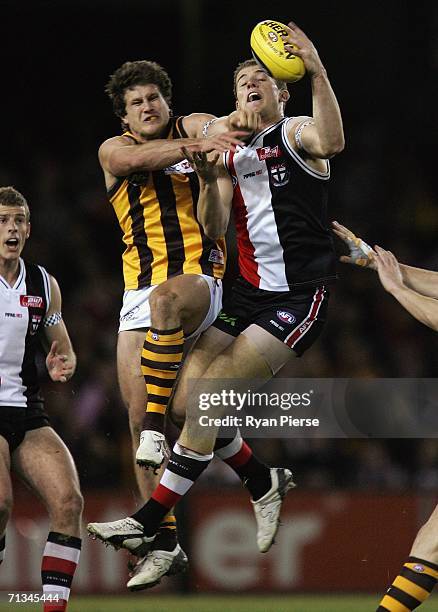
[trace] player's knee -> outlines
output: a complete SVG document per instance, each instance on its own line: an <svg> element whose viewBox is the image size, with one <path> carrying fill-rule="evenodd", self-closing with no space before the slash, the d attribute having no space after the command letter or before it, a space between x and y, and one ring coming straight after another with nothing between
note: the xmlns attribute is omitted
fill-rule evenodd
<svg viewBox="0 0 438 612"><path fill-rule="evenodd" d="M167 289L162 291L160 288L151 293L150 300L150 306L152 319L158 319L164 322L168 318L179 315L181 307L179 296L174 291Z"/></svg>
<svg viewBox="0 0 438 612"><path fill-rule="evenodd" d="M432 560L436 563L438 558L437 556L438 552L438 541L436 537L437 525L437 518L435 514L419 529L413 545L411 555Z"/></svg>
<svg viewBox="0 0 438 612"><path fill-rule="evenodd" d="M59 502L56 509L57 513L61 513L66 523L67 522L74 522L82 516L84 501L80 491L74 488L59 497Z"/></svg>

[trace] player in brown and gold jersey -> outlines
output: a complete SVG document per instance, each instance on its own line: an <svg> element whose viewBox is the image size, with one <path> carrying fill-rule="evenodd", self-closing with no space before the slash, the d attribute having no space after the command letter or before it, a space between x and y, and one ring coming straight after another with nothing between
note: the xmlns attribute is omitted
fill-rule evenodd
<svg viewBox="0 0 438 612"><path fill-rule="evenodd" d="M151 470L142 470L138 466L161 466L165 441L163 430L165 413L183 354L184 338L199 334L213 322L220 311L222 292L221 282L225 264L224 238L209 238L211 227L216 227L214 212L197 208L199 186L198 177L184 157L182 146L194 151L222 153L242 143L238 137L242 133L232 132L206 138L202 128L215 117L197 112L184 117L173 117L170 109L171 95L171 81L161 66L151 61L125 62L110 78L106 90L113 103L115 114L122 120L123 134L106 140L99 149L99 159L104 172L107 191L122 230L124 243L123 266L125 289L120 317L117 356L119 383L123 399L128 409L133 448L136 453L136 476L142 498L148 499L155 486L155 477ZM176 572L185 562L185 555L176 542L174 515L168 515L163 523L162 536L156 548L172 554L163 573ZM155 575L147 586L152 586L161 578Z"/></svg>

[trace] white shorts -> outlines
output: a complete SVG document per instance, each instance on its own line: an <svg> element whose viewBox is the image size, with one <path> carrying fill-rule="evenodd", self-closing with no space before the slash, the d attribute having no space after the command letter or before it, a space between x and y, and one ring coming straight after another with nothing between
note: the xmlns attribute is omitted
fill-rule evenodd
<svg viewBox="0 0 438 612"><path fill-rule="evenodd" d="M158 285L155 285L150 287L136 290L128 290L124 292L122 307L120 313L119 332L124 331L151 327L151 320L149 298L152 292ZM204 320L197 330L187 337L188 338L196 336L206 330L216 319L222 307L222 297L223 289L221 280L202 274L202 278L207 282L210 290L210 306L207 314Z"/></svg>

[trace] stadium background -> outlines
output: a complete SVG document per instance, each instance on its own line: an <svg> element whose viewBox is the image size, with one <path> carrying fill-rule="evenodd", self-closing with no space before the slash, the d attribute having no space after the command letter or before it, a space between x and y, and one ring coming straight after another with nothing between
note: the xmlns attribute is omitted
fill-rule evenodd
<svg viewBox="0 0 438 612"><path fill-rule="evenodd" d="M332 164L330 217L352 227L373 244L379 242L410 264L438 269L438 205L435 157L438 49L438 8L433 2L301 3L291 7L285 2L214 2L210 0L112 1L12 2L1 0L1 59L3 135L0 185L13 184L27 196L31 205L33 229L26 256L46 266L60 281L64 299L63 311L80 361L75 379L62 389L46 382L45 391L51 419L73 452L87 499L87 519L114 516L133 507L134 499L127 422L115 382L115 341L122 288L120 259L121 241L115 217L107 201L95 151L104 139L118 132L119 126L103 90L109 74L126 59L155 59L167 69L174 83L173 108L178 115L203 110L220 115L232 110L232 73L237 62L248 57L249 30L263 18L294 19L317 45L343 111L347 149ZM185 590L266 591L381 591L407 552L414 533L432 507L438 483L438 440L315 440L255 440L256 452L270 464L290 464L296 472L300 490L289 499L278 547L261 559L253 554L251 514L232 474L219 464L212 467L181 510L184 544L192 550L193 567L190 576L172 587ZM412 320L381 288L372 273L339 266L340 279L334 292L329 320L323 338L301 361L281 374L308 377L437 377L436 336ZM18 492L14 523L9 530L9 561L2 566L0 588L37 588L38 562L46 524L23 490ZM76 587L83 592L118 591L124 587L124 559L96 545L87 546ZM292 87L288 113L312 113L307 79ZM31 547L28 568L17 573L21 546ZM220 490L227 508L215 498Z"/></svg>

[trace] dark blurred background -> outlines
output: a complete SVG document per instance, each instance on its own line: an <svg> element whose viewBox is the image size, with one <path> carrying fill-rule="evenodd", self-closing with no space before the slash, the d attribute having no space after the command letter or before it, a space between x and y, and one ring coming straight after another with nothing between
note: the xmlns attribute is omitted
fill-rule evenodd
<svg viewBox="0 0 438 612"><path fill-rule="evenodd" d="M133 484L127 420L116 385L115 348L122 292L121 235L113 210L107 201L96 150L102 141L119 132L119 123L103 90L110 74L126 60L152 59L166 67L174 84L173 107L176 114L204 111L222 115L233 110L232 76L235 65L249 56L250 29L261 19L272 18L285 22L293 19L313 40L327 69L342 110L346 137L346 150L332 162L330 218L339 220L370 242L393 250L402 262L438 270L438 201L436 171L438 37L438 4L431 2L313 2L307 3L189 0L134 1L34 1L30 3L0 1L1 95L3 134L0 185L12 184L27 196L32 210L32 235L25 256L45 266L60 282L64 300L63 311L79 360L77 375L66 387L46 383L47 406L55 426L73 451L85 488ZM374 273L339 265L339 281L333 293L330 317L322 339L299 361L293 362L281 375L308 377L437 377L438 365L436 334L417 323L382 289ZM438 443L434 440L326 440L268 441L254 444L265 461L295 465L301 487L358 487L392 490L418 487L437 489ZM311 114L310 85L306 78L293 87L287 114ZM220 465L205 478L215 482L232 478ZM233 248L226 287L235 271Z"/></svg>

